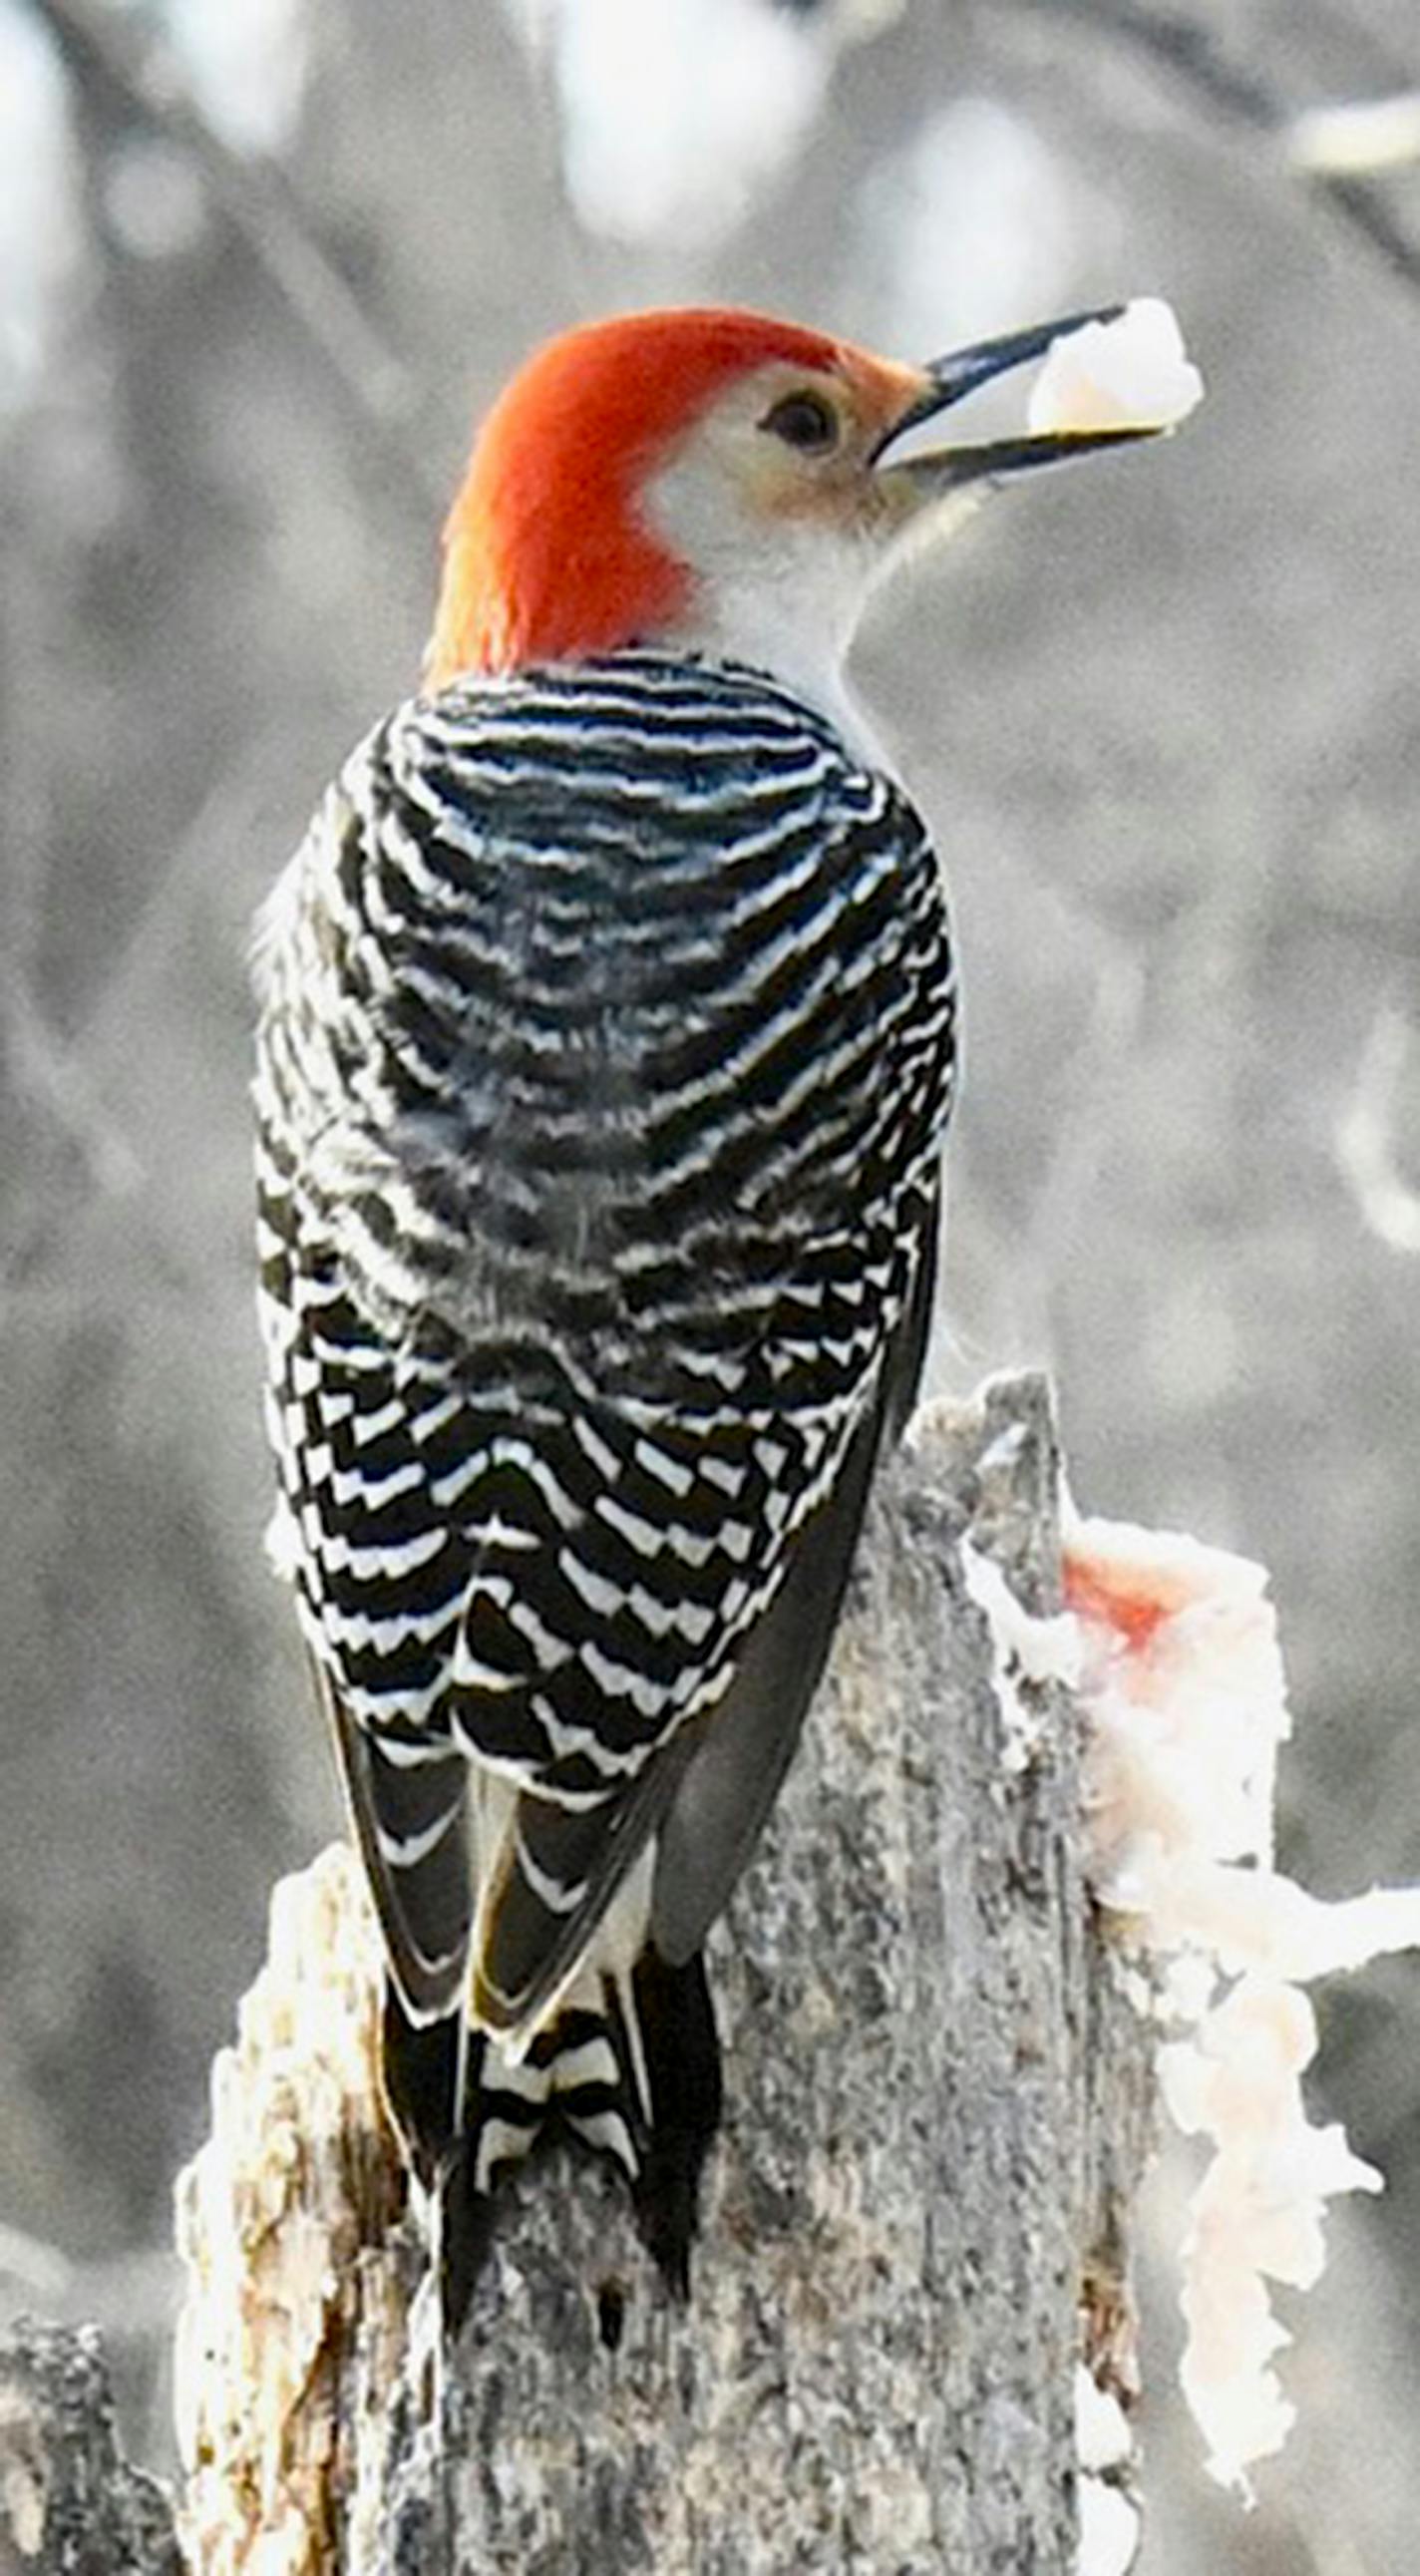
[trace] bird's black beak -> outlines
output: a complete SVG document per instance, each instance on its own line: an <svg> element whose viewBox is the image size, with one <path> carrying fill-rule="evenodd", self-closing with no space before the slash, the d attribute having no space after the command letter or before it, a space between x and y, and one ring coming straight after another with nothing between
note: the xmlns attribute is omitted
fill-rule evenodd
<svg viewBox="0 0 1420 2576"><path fill-rule="evenodd" d="M1117 321L1125 307L1116 305L1077 313L973 345L932 361L923 369L924 389L885 433L871 459L875 468L916 488L921 497L1011 476L1034 467L1133 442L1158 434L1150 425L1134 425L1078 431L1048 431L917 451L898 460L890 452L905 434L945 412L1000 375L1045 356L1055 342L1091 324Z"/></svg>

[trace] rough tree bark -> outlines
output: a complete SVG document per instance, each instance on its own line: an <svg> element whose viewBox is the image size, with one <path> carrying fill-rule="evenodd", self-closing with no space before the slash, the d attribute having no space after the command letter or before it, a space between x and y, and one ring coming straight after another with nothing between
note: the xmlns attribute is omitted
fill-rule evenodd
<svg viewBox="0 0 1420 2576"><path fill-rule="evenodd" d="M208 2576L515 2570L523 2576L739 2576L792 2569L1066 2576L1076 2554L1075 2365L1117 2389L1131 2378L1126 2219L1151 2120L1150 2053L1094 1922L1084 1877L1076 1715L1061 1686L1008 1670L1009 1628L982 1613L989 1558L1028 1613L1058 1608L1057 1452L1043 1383L997 1382L971 1410L931 1409L880 1485L833 1664L769 1831L712 1949L727 2074L727 2126L709 2170L692 2305L677 2312L654 2278L615 2180L585 2160L541 2161L517 2183L444 2392L442 2445L434 2439L408 2325L423 2266L374 2086L376 1943L353 1860L340 1846L277 1892L271 1959L214 2074L214 2135L181 2185L179 2226L191 2282L178 2359L188 2556Z"/></svg>
<svg viewBox="0 0 1420 2576"><path fill-rule="evenodd" d="M119 2453L109 2384L96 2333L20 2322L0 2343L0 2576L183 2576L170 2503L157 2482L126 2465Z"/></svg>

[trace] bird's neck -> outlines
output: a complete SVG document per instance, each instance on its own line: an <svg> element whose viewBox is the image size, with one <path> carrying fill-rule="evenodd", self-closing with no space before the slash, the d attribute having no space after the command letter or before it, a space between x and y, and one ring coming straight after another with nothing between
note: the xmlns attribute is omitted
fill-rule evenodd
<svg viewBox="0 0 1420 2576"><path fill-rule="evenodd" d="M853 627L834 595L823 598L821 616L803 616L800 596L790 602L761 582L743 586L732 577L721 584L701 584L691 615L670 631L645 639L661 649L692 651L713 660L743 664L762 671L828 720L856 757L878 769L886 765L862 709L846 680L844 662Z"/></svg>

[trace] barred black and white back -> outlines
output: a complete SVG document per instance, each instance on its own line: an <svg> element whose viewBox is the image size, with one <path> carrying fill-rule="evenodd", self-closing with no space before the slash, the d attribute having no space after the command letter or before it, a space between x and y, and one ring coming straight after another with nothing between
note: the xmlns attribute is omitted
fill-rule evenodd
<svg viewBox="0 0 1420 2576"><path fill-rule="evenodd" d="M718 2062L699 1952L772 1803L830 1641L875 1458L911 1406L931 1308L938 1178L953 1072L952 956L938 867L914 809L807 704L747 667L631 650L596 661L468 682L400 708L355 752L265 911L259 941L262 1308L280 1489L278 1551L294 1582L388 1947L390 2096L426 2180L460 2154L476 2200L555 2105L628 2171L659 2258L683 2279L698 2165L718 2111Z"/></svg>

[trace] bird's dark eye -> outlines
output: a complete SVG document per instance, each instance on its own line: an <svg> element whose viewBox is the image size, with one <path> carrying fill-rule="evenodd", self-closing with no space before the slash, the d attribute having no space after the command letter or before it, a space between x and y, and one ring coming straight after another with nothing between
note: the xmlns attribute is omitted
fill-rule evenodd
<svg viewBox="0 0 1420 2576"><path fill-rule="evenodd" d="M837 444L839 424L833 408L826 400L811 392L801 391L785 395L770 408L759 425L793 447L806 452L825 451Z"/></svg>

